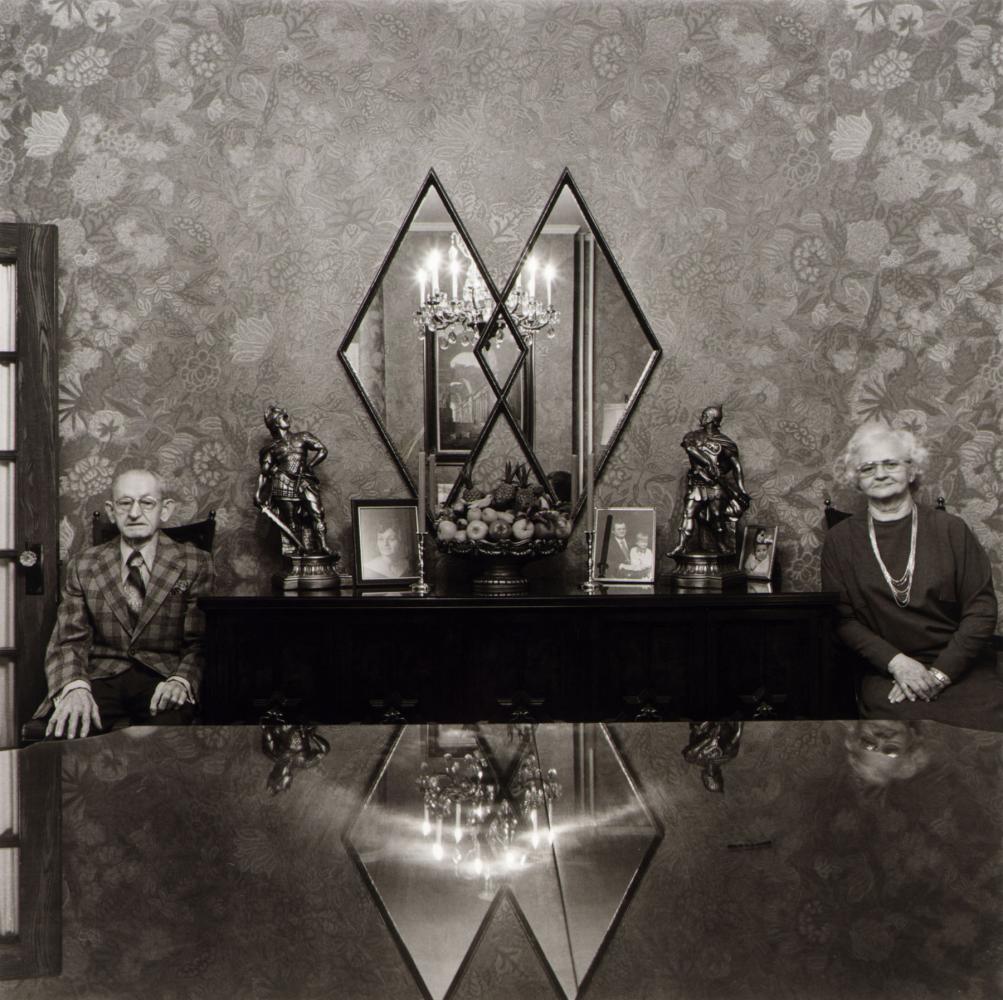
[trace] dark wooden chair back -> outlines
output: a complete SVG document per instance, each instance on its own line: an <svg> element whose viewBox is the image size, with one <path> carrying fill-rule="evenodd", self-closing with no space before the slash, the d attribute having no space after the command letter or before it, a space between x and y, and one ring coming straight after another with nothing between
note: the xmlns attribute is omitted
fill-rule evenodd
<svg viewBox="0 0 1003 1000"><path fill-rule="evenodd" d="M851 516L853 513L834 507L829 496L825 496L823 514L826 529L832 528L841 521ZM936 510L946 511L946 502L944 496L938 496L936 500Z"/></svg>
<svg viewBox="0 0 1003 1000"><path fill-rule="evenodd" d="M211 509L205 519L180 525L167 525L161 530L176 542L190 543L207 552L212 552L216 526L216 511ZM107 516L95 510L92 515L92 545L102 544L116 538L119 533L115 524L109 520Z"/></svg>

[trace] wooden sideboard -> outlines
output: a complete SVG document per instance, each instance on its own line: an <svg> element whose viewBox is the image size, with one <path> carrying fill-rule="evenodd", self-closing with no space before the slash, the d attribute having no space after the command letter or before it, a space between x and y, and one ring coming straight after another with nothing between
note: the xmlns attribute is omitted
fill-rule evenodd
<svg viewBox="0 0 1003 1000"><path fill-rule="evenodd" d="M339 594L292 596L269 593L211 596L199 601L207 616L207 666L202 695L204 721L211 723L256 722L267 706L280 703L290 717L322 723L407 721L502 722L517 718L575 721L751 717L840 718L854 715L851 677L835 675L832 628L836 595L828 593L682 594L654 588L594 594L536 590L529 596L489 597L394 594L347 590Z"/></svg>

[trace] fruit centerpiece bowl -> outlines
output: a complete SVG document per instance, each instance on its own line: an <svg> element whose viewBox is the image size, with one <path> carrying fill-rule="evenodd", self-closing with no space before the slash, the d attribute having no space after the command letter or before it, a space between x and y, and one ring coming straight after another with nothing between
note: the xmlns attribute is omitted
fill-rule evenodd
<svg viewBox="0 0 1003 1000"><path fill-rule="evenodd" d="M474 593L497 595L524 593L528 586L523 567L531 560L552 555L565 549L571 530L571 521L567 509L552 506L540 485L530 485L528 470L524 464L513 465L509 461L506 465L504 477L493 489L485 491L466 479L461 495L452 506L441 506L436 513L436 541L438 550L445 554L476 560L477 573L473 581Z"/></svg>

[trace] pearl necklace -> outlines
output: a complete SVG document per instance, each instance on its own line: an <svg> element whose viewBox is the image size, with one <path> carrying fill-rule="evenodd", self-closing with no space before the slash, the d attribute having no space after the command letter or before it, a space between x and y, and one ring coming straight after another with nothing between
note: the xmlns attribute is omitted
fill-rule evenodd
<svg viewBox="0 0 1003 1000"><path fill-rule="evenodd" d="M891 576L882 559L878 548L874 525L873 516L869 508L867 515L870 544L883 576L891 592L896 604L901 608L905 608L909 603L915 566L918 529L918 516L915 506L912 509L912 517L910 551L905 572L901 577L896 579Z"/></svg>

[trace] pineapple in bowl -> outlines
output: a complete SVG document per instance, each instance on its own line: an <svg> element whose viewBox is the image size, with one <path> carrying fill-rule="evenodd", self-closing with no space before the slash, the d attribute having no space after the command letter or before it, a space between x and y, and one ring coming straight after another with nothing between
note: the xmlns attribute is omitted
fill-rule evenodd
<svg viewBox="0 0 1003 1000"><path fill-rule="evenodd" d="M436 516L436 542L440 551L447 554L478 558L480 565L474 584L474 592L495 594L520 593L529 585L520 568L525 562L561 551L566 547L572 524L568 510L552 506L542 486L531 482L530 471L525 463L506 462L503 478L486 491L465 477L461 494L452 506L440 506Z"/></svg>

